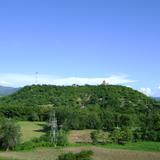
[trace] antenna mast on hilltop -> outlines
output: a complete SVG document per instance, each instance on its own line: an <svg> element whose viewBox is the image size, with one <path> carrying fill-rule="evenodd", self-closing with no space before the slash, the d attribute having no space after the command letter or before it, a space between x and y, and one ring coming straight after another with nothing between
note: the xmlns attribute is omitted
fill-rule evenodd
<svg viewBox="0 0 160 160"><path fill-rule="evenodd" d="M36 72L35 73L35 84L38 84L38 74L40 73Z"/></svg>

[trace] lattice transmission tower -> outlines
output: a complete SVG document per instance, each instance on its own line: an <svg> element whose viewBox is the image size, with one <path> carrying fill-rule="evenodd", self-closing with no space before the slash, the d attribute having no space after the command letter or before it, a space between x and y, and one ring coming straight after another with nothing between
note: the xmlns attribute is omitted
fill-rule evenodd
<svg viewBox="0 0 160 160"><path fill-rule="evenodd" d="M57 120L55 114L55 113L53 110L50 114L50 118L49 122L50 126L50 140L53 145L54 143L55 148L56 147L57 141L57 133L58 129Z"/></svg>

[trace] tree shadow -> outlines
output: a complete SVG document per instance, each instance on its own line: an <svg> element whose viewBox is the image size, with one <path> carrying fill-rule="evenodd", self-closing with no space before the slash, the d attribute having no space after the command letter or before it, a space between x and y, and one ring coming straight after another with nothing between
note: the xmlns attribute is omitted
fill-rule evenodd
<svg viewBox="0 0 160 160"><path fill-rule="evenodd" d="M33 131L38 132L42 132L46 133L49 129L48 125L47 124L43 124L39 123L37 125L42 127L42 129L36 129Z"/></svg>

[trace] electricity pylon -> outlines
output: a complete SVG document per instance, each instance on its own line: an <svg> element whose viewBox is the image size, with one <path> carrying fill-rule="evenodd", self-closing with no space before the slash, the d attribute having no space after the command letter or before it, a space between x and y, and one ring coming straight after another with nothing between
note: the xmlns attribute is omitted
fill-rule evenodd
<svg viewBox="0 0 160 160"><path fill-rule="evenodd" d="M57 141L57 133L58 129L57 124L57 120L55 114L56 113L52 111L50 114L50 118L49 122L50 126L50 140L53 145L54 143L55 148L56 147Z"/></svg>

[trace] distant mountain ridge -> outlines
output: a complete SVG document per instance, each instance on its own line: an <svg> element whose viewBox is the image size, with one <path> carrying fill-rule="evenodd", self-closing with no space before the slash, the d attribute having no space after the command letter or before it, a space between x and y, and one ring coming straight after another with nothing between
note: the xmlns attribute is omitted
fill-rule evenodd
<svg viewBox="0 0 160 160"><path fill-rule="evenodd" d="M11 87L0 86L0 96L6 96L14 93L19 90L19 88L15 88Z"/></svg>
<svg viewBox="0 0 160 160"><path fill-rule="evenodd" d="M153 98L160 101L160 97L155 97Z"/></svg>

